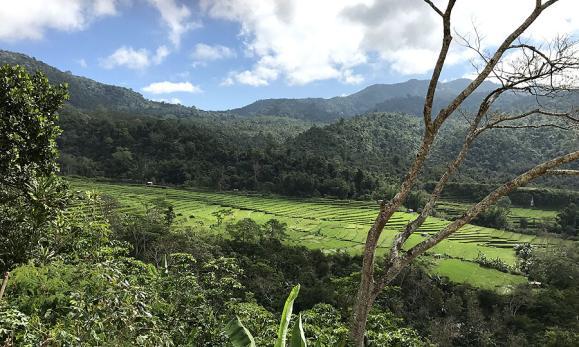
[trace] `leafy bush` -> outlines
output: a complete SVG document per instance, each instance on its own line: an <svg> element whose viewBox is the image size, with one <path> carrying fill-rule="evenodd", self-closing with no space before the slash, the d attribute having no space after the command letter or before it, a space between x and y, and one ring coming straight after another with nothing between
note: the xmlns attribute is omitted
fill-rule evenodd
<svg viewBox="0 0 579 347"><path fill-rule="evenodd" d="M493 228L500 229L505 229L509 227L508 218L509 210L506 208L498 206L492 206L481 213L475 218L472 220L472 224Z"/></svg>
<svg viewBox="0 0 579 347"><path fill-rule="evenodd" d="M479 252L475 261L476 262L480 265L487 268L490 268L498 270L502 272L508 273L513 271L513 268L509 265L507 264L499 258L491 259L487 258L485 254L479 251Z"/></svg>

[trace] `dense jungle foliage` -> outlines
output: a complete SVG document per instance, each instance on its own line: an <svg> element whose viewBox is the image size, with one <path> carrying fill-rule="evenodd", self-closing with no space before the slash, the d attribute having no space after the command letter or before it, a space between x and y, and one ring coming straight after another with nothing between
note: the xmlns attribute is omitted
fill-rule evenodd
<svg viewBox="0 0 579 347"><path fill-rule="evenodd" d="M303 124L282 118L269 124L253 120L230 120L214 125L201 121L130 116L119 113L80 114L75 111L56 116L68 94L63 86L52 86L42 74L29 75L22 67L0 67L0 270L6 271L6 288L0 299L0 343L5 346L128 345L157 346L226 346L231 343L226 333L227 323L236 316L248 327L260 347L275 342L277 321L286 298L294 284L302 285L294 310L301 314L307 343L334 347L347 335L352 301L359 280L360 258L343 253L330 254L284 243L287 226L273 218L262 225L250 219L225 224L225 234L213 237L204 226L177 231L171 227L175 217L172 205L162 199L149 204L144 214L122 213L114 199L91 192L72 192L58 173L193 185L217 189L243 189L303 196L321 195L345 198L381 197L409 163L420 129L413 117L394 114L374 114L322 127L316 125L303 132ZM425 271L426 262L407 268L379 298L369 318L367 338L375 346L574 346L579 338L579 248L575 243L559 247L518 246L518 269L539 285L523 284L502 293L455 284ZM577 142L563 133L544 131L509 137L487 137L490 153L475 149L460 177L492 182ZM450 127L432 160L444 159L459 142L460 126ZM577 208L569 203L558 216L559 226L576 226ZM271 129L282 125L294 130L291 137ZM441 168L434 164L431 172L424 172L424 183ZM419 208L420 191L407 204ZM528 154L528 163L515 159ZM85 208L73 209L80 201Z"/></svg>
<svg viewBox="0 0 579 347"><path fill-rule="evenodd" d="M160 184L188 185L221 190L249 190L297 196L329 196L341 198L378 198L403 175L410 162L422 130L416 117L397 114L374 114L341 121L327 126L314 126L300 133L300 125L286 118L264 123L254 119L235 119L223 121L161 119L119 114L80 115L64 112L60 124L64 132L58 141L62 154L60 160L62 174L150 181ZM467 183L495 183L520 172L530 166L576 145L579 140L570 133L557 129L536 131L532 129L521 133L513 133L509 136L497 133L482 139L473 149L457 179ZM428 172L423 173L423 182L434 180L457 150L462 138L462 127L456 123L445 130L444 137L431 159ZM281 135L281 129L294 129L293 136ZM555 184L565 188L570 180L558 179Z"/></svg>

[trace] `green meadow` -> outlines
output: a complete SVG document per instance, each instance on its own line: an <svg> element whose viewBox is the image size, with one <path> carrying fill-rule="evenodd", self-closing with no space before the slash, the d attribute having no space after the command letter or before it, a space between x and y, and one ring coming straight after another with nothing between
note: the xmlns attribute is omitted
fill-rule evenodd
<svg viewBox="0 0 579 347"><path fill-rule="evenodd" d="M558 211L554 210L547 210L529 207L509 207L508 221L511 226L517 228L520 224L522 219L526 219L526 229L530 231L540 232L542 227L554 224ZM450 218L459 216L465 211L472 206L472 203L455 201L448 199L444 199L436 205L437 211L443 212Z"/></svg>
<svg viewBox="0 0 579 347"><path fill-rule="evenodd" d="M216 227L217 219L213 212L229 209L233 212L225 218L224 224L244 218L251 218L261 223L274 218L288 224L289 243L327 252L347 252L351 254L361 254L366 233L377 212L376 202L323 199L300 199L230 193L225 193L100 182L70 178L72 190L85 191L94 191L114 197L119 203L118 211L136 213L143 210L148 202L161 198L173 204L176 215L175 229L200 228L208 232L223 233L224 226ZM505 273L493 269L483 268L473 261L481 252L488 258L498 258L510 265L514 265L516 261L513 245L529 242L540 246L550 242L562 242L556 239L516 233L471 225L467 225L431 250L429 256L431 273L449 277L452 281L469 283L484 288L504 289L508 286L527 281L523 276ZM397 211L386 227L381 239L379 253L383 255L387 250L395 233L417 214ZM408 242L409 247L421 241L427 236L440 230L450 222L437 218L429 218L420 229ZM80 204L74 208L83 208Z"/></svg>

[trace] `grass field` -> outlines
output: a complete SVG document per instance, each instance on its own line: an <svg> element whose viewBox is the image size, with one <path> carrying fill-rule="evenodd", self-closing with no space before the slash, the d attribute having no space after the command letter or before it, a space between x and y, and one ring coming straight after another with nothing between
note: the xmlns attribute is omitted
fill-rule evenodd
<svg viewBox="0 0 579 347"><path fill-rule="evenodd" d="M144 203L162 197L173 204L177 215L176 228L203 226L208 227L216 222L216 217L211 213L224 209L232 209L233 213L225 222L248 217L262 223L273 218L287 223L289 227L289 242L328 252L345 251L351 253L361 253L366 233L374 218L377 211L377 204L369 202L322 199L296 199L277 197L252 196L234 193L222 193L151 187L139 185L125 185L70 179L72 189L83 191L92 190L109 195L117 199L120 204L120 211L137 213L144 210ZM432 271L458 282L466 282L486 288L501 287L526 281L524 277L483 268L472 262L481 251L489 258L499 258L511 265L515 263L515 255L512 247L516 244L526 242L537 244L560 241L548 238L520 234L476 226L468 225L432 249L430 254L442 254L452 259L437 259ZM387 225L380 241L379 253L384 254L396 232L415 215L411 213L397 212ZM436 232L446 225L447 221L435 218L429 218L417 233L411 237L408 243L411 246L421 241L426 235Z"/></svg>
<svg viewBox="0 0 579 347"><path fill-rule="evenodd" d="M508 217L509 224L516 228L519 227L520 219L525 218L527 221L527 229L533 231L537 231L537 228L543 225L550 225L555 223L555 219L559 211L553 210L545 210L534 208L511 207ZM460 215L470 207L472 203L452 201L448 200L442 200L436 207L437 211L443 212L450 217L456 217Z"/></svg>

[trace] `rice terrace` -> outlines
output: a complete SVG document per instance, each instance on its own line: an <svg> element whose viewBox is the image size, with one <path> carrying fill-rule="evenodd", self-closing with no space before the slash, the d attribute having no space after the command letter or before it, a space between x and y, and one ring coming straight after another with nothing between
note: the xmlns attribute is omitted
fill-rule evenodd
<svg viewBox="0 0 579 347"><path fill-rule="evenodd" d="M217 218L214 213L221 210L231 210L232 214L225 218L224 223L246 218L262 222L273 218L289 224L289 238L287 242L329 252L346 252L360 255L368 226L376 214L376 203L357 201L329 199L295 199L284 197L268 197L257 195L248 195L237 192L222 193L132 184L118 184L70 178L71 187L78 191L95 191L116 198L120 204L119 211L130 213L143 211L147 202L157 199L164 199L173 205L176 213L175 228L206 227L207 232L223 232L223 228L216 227ZM515 266L516 258L513 247L518 244L529 243L542 246L547 243L569 242L550 237L528 235L473 225L467 225L454 235L435 247L427 258L432 272L458 282L464 282L487 289L508 290L509 286L526 282L525 277L479 266L475 261L481 253L488 258L501 260L508 265ZM380 253L382 256L391 244L394 233L405 225L416 214L400 211L395 213L380 241ZM431 216L410 240L409 246L416 244L427 235L438 231L449 222ZM548 216L551 211L544 211Z"/></svg>

